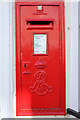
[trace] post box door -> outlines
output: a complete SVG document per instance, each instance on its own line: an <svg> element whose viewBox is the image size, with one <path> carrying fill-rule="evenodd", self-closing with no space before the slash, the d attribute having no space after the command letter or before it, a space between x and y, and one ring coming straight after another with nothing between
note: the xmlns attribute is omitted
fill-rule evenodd
<svg viewBox="0 0 80 120"><path fill-rule="evenodd" d="M17 94L16 101L17 102L16 107L17 115L23 116L26 115L65 115L65 51L64 30L64 26L63 15L64 11L63 7L63 3L48 5L43 4L41 5L35 5L37 4L31 5L19 5L19 3L16 3L16 14L17 18L16 22L17 27L16 32L17 32L16 37L17 35L16 50L16 70L17 68L16 75L16 85L17 83L16 92L16 96Z"/></svg>

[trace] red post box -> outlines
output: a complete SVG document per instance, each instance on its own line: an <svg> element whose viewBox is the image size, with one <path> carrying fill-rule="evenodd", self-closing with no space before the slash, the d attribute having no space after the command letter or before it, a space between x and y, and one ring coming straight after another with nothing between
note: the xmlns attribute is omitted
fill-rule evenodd
<svg viewBox="0 0 80 120"><path fill-rule="evenodd" d="M65 37L64 16L64 2L60 1L61 2L57 1L58 2L47 0L45 3L44 0L40 2L16 2L15 5L16 33L16 110L17 116L24 116L45 115L64 115L66 114L66 110L65 95L66 97L65 88Z"/></svg>

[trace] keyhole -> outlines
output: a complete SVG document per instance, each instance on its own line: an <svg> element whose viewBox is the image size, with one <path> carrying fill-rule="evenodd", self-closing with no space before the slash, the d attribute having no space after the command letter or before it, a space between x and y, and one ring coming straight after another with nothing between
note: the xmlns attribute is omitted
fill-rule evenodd
<svg viewBox="0 0 80 120"><path fill-rule="evenodd" d="M26 67L26 64L23 66Z"/></svg>

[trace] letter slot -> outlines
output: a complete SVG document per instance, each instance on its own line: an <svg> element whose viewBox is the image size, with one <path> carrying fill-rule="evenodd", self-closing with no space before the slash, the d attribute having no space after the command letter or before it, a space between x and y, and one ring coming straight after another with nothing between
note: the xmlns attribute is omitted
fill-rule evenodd
<svg viewBox="0 0 80 120"><path fill-rule="evenodd" d="M27 29L52 29L53 27L53 21L40 21L34 20L36 21L27 21Z"/></svg>

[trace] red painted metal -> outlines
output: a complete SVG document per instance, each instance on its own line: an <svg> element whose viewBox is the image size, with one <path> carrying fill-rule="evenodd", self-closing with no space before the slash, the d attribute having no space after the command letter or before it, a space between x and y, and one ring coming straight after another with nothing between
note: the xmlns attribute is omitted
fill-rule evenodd
<svg viewBox="0 0 80 120"><path fill-rule="evenodd" d="M65 30L64 9L64 2L62 1L58 2L60 1L55 2L48 0L46 2L42 1L43 2L38 2L35 0L35 2L20 2L17 0L15 4L15 14L16 40L16 115L19 116L24 116L45 115L65 115L66 113L66 94L65 89L66 91L66 84L65 86L66 81L65 76ZM47 49L47 53L45 54L34 54L34 34L46 34L47 36L47 45L46 43ZM27 26L27 21L49 21L49 18L52 23L52 24L47 25L43 24L35 25L37 24L31 25L29 24L28 29ZM42 11L37 10L37 5L42 5L43 7Z"/></svg>

